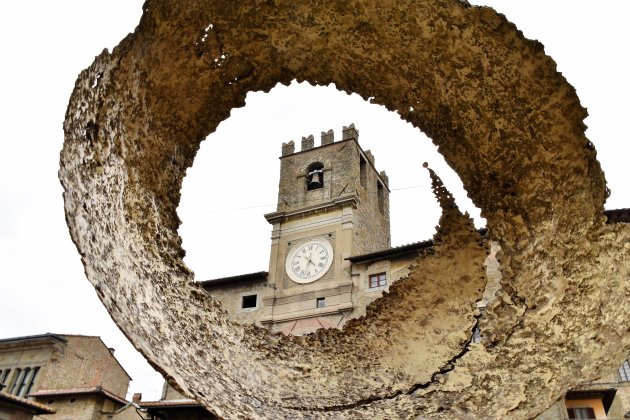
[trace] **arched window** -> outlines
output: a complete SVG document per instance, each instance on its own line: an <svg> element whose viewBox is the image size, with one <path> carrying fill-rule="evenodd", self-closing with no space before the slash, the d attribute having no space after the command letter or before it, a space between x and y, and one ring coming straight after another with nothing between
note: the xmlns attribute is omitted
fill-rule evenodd
<svg viewBox="0 0 630 420"><path fill-rule="evenodd" d="M323 170L324 166L321 162L317 162L312 164L308 167L306 179L307 185L307 190L313 190L323 188L324 184L324 175Z"/></svg>

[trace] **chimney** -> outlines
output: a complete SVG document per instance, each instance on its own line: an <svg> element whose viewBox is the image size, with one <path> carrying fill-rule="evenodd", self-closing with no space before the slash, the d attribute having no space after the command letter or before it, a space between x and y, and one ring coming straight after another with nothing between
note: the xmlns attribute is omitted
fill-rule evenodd
<svg viewBox="0 0 630 420"><path fill-rule="evenodd" d="M115 352L115 348L111 347L108 348L108 349L113 356Z"/></svg>
<svg viewBox="0 0 630 420"><path fill-rule="evenodd" d="M140 403L142 399L142 393L134 393L132 398L132 402L136 404Z"/></svg>

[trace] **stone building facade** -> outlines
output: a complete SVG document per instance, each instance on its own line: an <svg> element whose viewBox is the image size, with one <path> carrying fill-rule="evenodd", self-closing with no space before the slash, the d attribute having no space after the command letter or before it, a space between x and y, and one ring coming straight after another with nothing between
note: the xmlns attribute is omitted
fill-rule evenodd
<svg viewBox="0 0 630 420"><path fill-rule="evenodd" d="M0 401L11 402L30 403L33 407L26 407L42 418L53 419L117 419L122 420L142 418L125 398L131 377L114 357L114 350L107 347L99 337L72 335L44 334L34 336L0 339ZM11 411L5 404L0 403L0 419L24 418L19 417L15 408Z"/></svg>

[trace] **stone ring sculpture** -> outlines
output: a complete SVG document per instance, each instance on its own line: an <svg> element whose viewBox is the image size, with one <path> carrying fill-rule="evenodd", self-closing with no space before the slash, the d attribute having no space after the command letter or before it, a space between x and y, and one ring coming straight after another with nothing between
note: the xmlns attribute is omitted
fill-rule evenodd
<svg viewBox="0 0 630 420"><path fill-rule="evenodd" d="M602 208L608 192L593 146L584 135L586 114L573 90L538 43L525 39L515 26L494 11L454 0L384 2L380 0L298 2L282 0L253 1L147 0L139 26L110 53L105 51L79 76L67 110L59 175L63 185L67 223L89 278L113 319L134 345L170 382L218 415L227 418L450 418L462 416L528 418L542 411L572 386L618 367L630 342L628 327L630 285L628 259L630 230L627 224L606 224ZM471 198L487 220L490 237L501 244L502 282L496 300L482 317L474 306L483 288L484 244L433 174L434 188L444 210L434 252L420 257L417 267L384 298L369 307L367 317L350 322L342 331L327 330L303 337L288 337L255 327L231 323L217 301L192 283L192 272L184 265L176 211L181 183L202 141L243 102L249 91L265 91L294 80L336 87L387 107L428 135L460 177ZM484 344L469 343L477 316L485 337Z"/></svg>

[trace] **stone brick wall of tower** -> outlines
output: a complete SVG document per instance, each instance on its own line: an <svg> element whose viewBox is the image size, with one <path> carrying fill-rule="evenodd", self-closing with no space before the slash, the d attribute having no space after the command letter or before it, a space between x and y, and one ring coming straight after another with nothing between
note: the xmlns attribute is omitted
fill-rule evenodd
<svg viewBox="0 0 630 420"><path fill-rule="evenodd" d="M358 160L353 152L353 141L335 143L286 156L281 159L281 165L277 211L289 211L316 204L329 199L354 194L355 181L352 175L358 172ZM324 188L307 191L307 175L308 167L317 161L324 165Z"/></svg>
<svg viewBox="0 0 630 420"><path fill-rule="evenodd" d="M99 337L79 336L64 336L68 341L67 346L61 351L54 354L44 370L39 387L41 389L58 389L100 386L109 391L121 397L125 398L130 379L111 353Z"/></svg>
<svg viewBox="0 0 630 420"><path fill-rule="evenodd" d="M383 211L379 211L377 181L378 175L370 163L366 161L366 180L365 187L361 186L360 169L360 148L354 140L345 140L281 157L280 177L277 211L290 211L348 196L357 196L360 202L354 212L354 223L355 235L354 254L360 254L384 249L390 247L389 208L389 194L386 187L383 187ZM308 192L306 179L309 166L317 161L324 165L324 187Z"/></svg>
<svg viewBox="0 0 630 420"><path fill-rule="evenodd" d="M382 205L379 205L379 177L373 165L374 159L369 151L366 151L367 159L365 163L365 180L361 183L361 175L357 178L355 183L356 189L360 202L355 211L354 223L355 239L353 250L353 255L358 255L386 249L391 247L391 239L389 213L389 192L386 185L382 185ZM357 147L355 160L360 164L359 151Z"/></svg>

